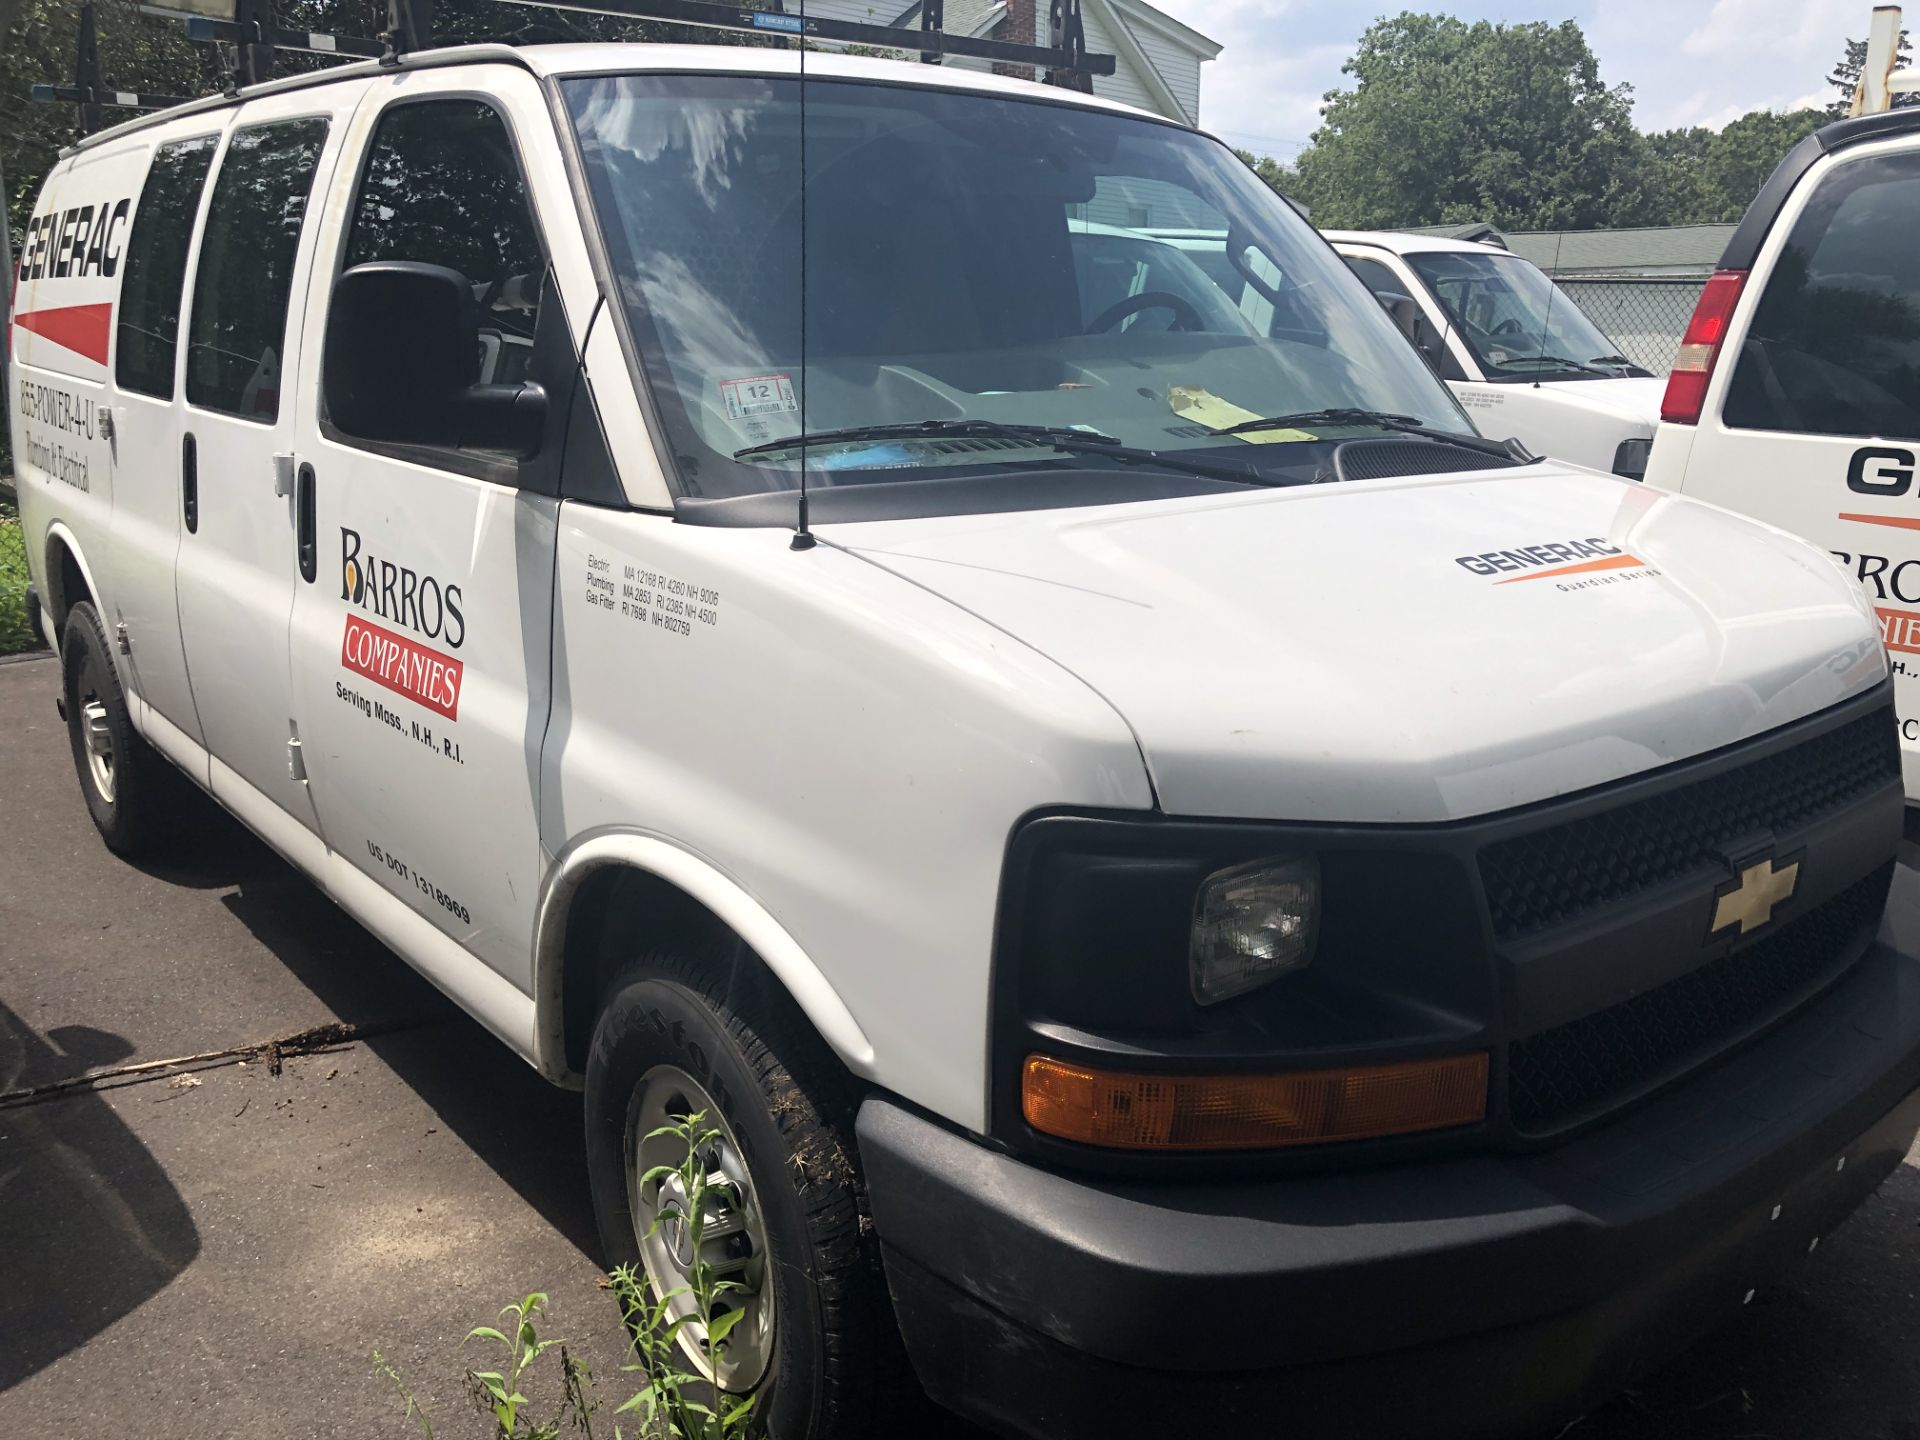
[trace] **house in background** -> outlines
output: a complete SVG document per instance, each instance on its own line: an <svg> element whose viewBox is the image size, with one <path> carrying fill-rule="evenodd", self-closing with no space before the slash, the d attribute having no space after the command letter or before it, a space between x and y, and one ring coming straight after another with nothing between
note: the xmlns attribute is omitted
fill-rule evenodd
<svg viewBox="0 0 1920 1440"><path fill-rule="evenodd" d="M1082 14L1088 50L1116 56L1116 74L1094 78L1094 93L1194 126L1200 119L1201 65L1219 55L1222 46L1140 0L1082 0ZM948 32L1023 44L1047 43L1047 0L944 0L943 23ZM900 0L805 0L808 14L862 23L917 29L922 20L919 0L903 8ZM989 62L957 57L944 62L967 68L1031 76L1026 67L993 65Z"/></svg>

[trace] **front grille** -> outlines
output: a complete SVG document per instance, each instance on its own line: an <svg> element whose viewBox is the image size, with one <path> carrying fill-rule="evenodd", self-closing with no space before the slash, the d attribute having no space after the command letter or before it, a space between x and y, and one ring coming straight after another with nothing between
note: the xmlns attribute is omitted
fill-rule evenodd
<svg viewBox="0 0 1920 1440"><path fill-rule="evenodd" d="M1514 1042L1509 1048L1509 1106L1516 1129L1545 1134L1623 1101L1753 1035L1836 977L1864 936L1871 933L1884 906L1893 870L1891 861L1770 936L1610 1008Z"/></svg>
<svg viewBox="0 0 1920 1440"><path fill-rule="evenodd" d="M1566 922L1704 866L1720 866L1714 851L1767 830L1782 835L1869 794L1900 777L1898 739L1890 711L1876 710L1824 734L1755 761L1621 807L1492 844L1480 851L1479 868L1496 938L1504 941Z"/></svg>

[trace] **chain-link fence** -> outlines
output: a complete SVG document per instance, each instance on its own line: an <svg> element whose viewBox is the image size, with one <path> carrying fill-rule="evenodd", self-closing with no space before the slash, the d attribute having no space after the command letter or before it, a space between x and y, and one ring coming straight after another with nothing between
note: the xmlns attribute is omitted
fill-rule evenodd
<svg viewBox="0 0 1920 1440"><path fill-rule="evenodd" d="M27 559L23 533L9 483L0 477L0 656L39 647L41 642L29 629L26 615L25 598L28 581Z"/></svg>
<svg viewBox="0 0 1920 1440"><path fill-rule="evenodd" d="M1660 376L1666 374L1705 282L1705 276L1634 276L1600 277L1581 276L1560 278L1560 287L1628 359Z"/></svg>

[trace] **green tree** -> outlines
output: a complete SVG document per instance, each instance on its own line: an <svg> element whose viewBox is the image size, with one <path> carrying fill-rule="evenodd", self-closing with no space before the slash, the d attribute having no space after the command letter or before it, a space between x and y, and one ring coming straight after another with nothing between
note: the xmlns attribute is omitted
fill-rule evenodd
<svg viewBox="0 0 1920 1440"><path fill-rule="evenodd" d="M1698 218L1710 220L1737 220L1779 162L1800 140L1827 122L1827 117L1817 110L1808 109L1783 113L1758 110L1729 123L1710 140L1699 176L1705 212Z"/></svg>
<svg viewBox="0 0 1920 1440"><path fill-rule="evenodd" d="M1354 78L1354 88L1329 92L1322 125L1296 167L1321 224L1357 227L1487 220L1504 227L1546 229L1641 223L1650 217L1654 198L1644 165L1645 141L1631 126L1631 87L1604 85L1595 58L1577 23L1469 24L1454 17L1405 13L1370 26L1343 71Z"/></svg>
<svg viewBox="0 0 1920 1440"><path fill-rule="evenodd" d="M1298 171L1269 156L1257 156L1249 150L1236 149L1235 153L1260 179L1277 192L1310 209L1313 203Z"/></svg>
<svg viewBox="0 0 1920 1440"><path fill-rule="evenodd" d="M46 173L76 132L74 106L31 102L33 84L72 82L80 11L78 0L0 0L0 167L6 182L5 211L17 247ZM115 88L190 97L218 93L224 81L214 47L190 43L180 22L141 15L134 0L98 0L97 29L105 80ZM705 43L786 44L782 41L585 14L538 10L494 0L438 0L435 18L436 39L442 43L493 38L519 43L576 40L698 39ZM386 0L278 0L275 16L283 28L375 37L386 27ZM282 52L275 59L278 74L328 66L331 60ZM107 124L123 120L132 112L108 109Z"/></svg>
<svg viewBox="0 0 1920 1440"><path fill-rule="evenodd" d="M1847 39L1843 57L1828 74L1827 81L1838 93L1825 109L1826 119L1839 119L1846 115L1865 65L1867 41ZM1900 34L1897 50L1896 68L1904 66L1910 57L1911 48L1907 32L1903 29ZM1891 97L1891 108L1900 108L1920 103L1920 94L1896 94Z"/></svg>
<svg viewBox="0 0 1920 1440"><path fill-rule="evenodd" d="M1646 137L1657 224L1705 223L1738 220L1781 158L1800 140L1827 121L1822 111L1802 110L1782 113L1762 110L1751 112L1715 132L1699 127L1662 132Z"/></svg>

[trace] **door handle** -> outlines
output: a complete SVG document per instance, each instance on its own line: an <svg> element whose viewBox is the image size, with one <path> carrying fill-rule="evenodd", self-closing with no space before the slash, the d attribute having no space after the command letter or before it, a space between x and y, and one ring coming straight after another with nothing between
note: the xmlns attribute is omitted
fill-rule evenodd
<svg viewBox="0 0 1920 1440"><path fill-rule="evenodd" d="M274 494L278 498L283 498L293 493L295 489L295 456L290 453L277 453L271 456Z"/></svg>
<svg viewBox="0 0 1920 1440"><path fill-rule="evenodd" d="M297 538L297 554L300 573L304 581L311 583L315 580L317 572L317 540L315 482L314 470L310 464L303 463L299 465L294 488Z"/></svg>
<svg viewBox="0 0 1920 1440"><path fill-rule="evenodd" d="M183 515L184 522L188 533L197 533L198 514L197 461L197 444L193 433L185 433L182 442L181 478Z"/></svg>

